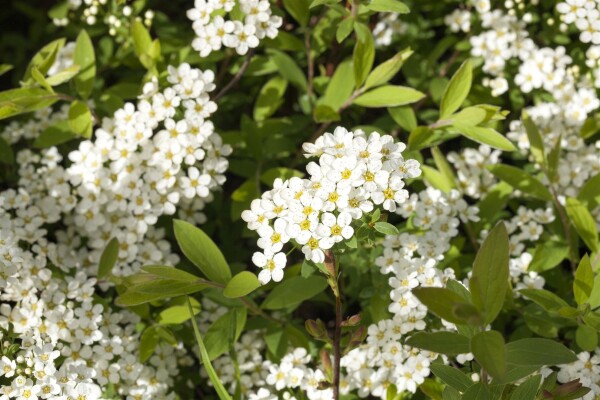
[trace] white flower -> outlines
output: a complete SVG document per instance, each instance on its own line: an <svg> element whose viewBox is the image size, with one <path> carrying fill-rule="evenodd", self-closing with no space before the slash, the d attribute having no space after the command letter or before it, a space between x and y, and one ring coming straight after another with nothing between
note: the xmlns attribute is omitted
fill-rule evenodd
<svg viewBox="0 0 600 400"><path fill-rule="evenodd" d="M278 282L282 280L284 274L283 270L287 261L286 256L283 252L275 253L265 251L265 253L255 252L252 258L253 263L257 266L263 269L258 276L259 281L264 285L265 284L272 280Z"/></svg>

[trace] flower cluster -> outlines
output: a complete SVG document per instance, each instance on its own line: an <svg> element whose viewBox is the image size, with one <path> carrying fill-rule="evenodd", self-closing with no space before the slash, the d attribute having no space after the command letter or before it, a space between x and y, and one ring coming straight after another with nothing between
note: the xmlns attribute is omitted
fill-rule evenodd
<svg viewBox="0 0 600 400"><path fill-rule="evenodd" d="M122 1L114 0L68 0L68 7L62 12L57 12L64 15L52 15L54 25L59 26L67 26L71 21L80 20L88 25L93 26L103 23L108 29L109 35L114 36L119 42L128 39L131 26L131 21L134 16L134 7ZM151 9L144 12L144 23L147 27L151 25L154 17L154 13Z"/></svg>
<svg viewBox="0 0 600 400"><path fill-rule="evenodd" d="M114 119L105 119L95 134L95 139L81 142L78 150L69 153L71 164L66 173L78 200L74 210L74 224L89 236L92 246L102 248L111 236L116 236L122 245L119 255L125 269L116 269L116 273L130 273L135 271L138 251L150 226L154 225L160 216L174 214L178 205L192 205L196 209L202 209L203 203L212 200L212 192L225 181L224 173L229 165L225 157L231 152L231 147L223 144L220 136L214 132L214 125L207 119L216 109L216 104L210 100L209 94L214 88L212 71L203 72L184 63L177 68L169 67L168 87L159 92L157 81L146 84L143 98L136 105L129 103L114 113ZM155 251L147 254L146 263L156 263ZM204 222L205 217L200 213L196 222Z"/></svg>
<svg viewBox="0 0 600 400"><path fill-rule="evenodd" d="M223 47L234 48L238 54L243 55L247 53L249 49L256 48L264 37L275 38L278 33L278 29L282 24L282 17L272 14L271 6L269 0L195 0L195 6L187 12L188 18L193 21L193 27L196 37L192 43L193 48L199 52L202 57L208 56L211 52L219 50ZM238 20L234 18L233 11L238 11L242 14ZM237 5L239 9L234 10Z"/></svg>
<svg viewBox="0 0 600 400"><path fill-rule="evenodd" d="M294 178L285 181L277 180L273 189L264 193L260 199L252 200L251 209L243 212L242 217L248 224L249 229L256 230L260 237L257 244L264 251L254 253L253 262L263 270L259 274L259 280L264 284L272 280L281 281L286 263L286 255L281 251L284 244L292 240L302 249L306 259L316 263L323 263L326 252L337 243L351 238L354 234L353 221L372 211L377 206L392 212L409 197L408 191L404 189L404 179L418 177L421 172L417 160L405 160L402 155L406 146L387 135L380 135L376 131L367 136L363 131L350 132L338 126L333 134L327 133L317 139L315 144L305 143L303 147L307 157L319 156L318 162L311 161L307 166L308 179Z"/></svg>
<svg viewBox="0 0 600 400"><path fill-rule="evenodd" d="M561 15L561 20L566 24L573 24L580 33L579 39L583 43L587 43L600 44L600 0L566 0L557 4L556 8Z"/></svg>
<svg viewBox="0 0 600 400"><path fill-rule="evenodd" d="M456 152L449 152L447 156L448 161L453 165L457 172L457 182L460 192L472 198L478 199L484 197L487 192L497 181L493 174L484 167L498 163L502 151L494 150L486 145L481 145L477 148L467 148L458 153Z"/></svg>

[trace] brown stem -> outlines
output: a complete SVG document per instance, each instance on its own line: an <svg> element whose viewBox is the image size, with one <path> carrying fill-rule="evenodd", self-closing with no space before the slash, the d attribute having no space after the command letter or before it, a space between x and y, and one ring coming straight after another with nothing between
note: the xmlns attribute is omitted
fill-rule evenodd
<svg viewBox="0 0 600 400"><path fill-rule="evenodd" d="M335 258L332 250L328 250L325 254L325 258L324 265L329 274L329 282L335 296L336 305L335 306L335 326L333 342L333 395L333 400L339 400L339 396L341 363L341 347L342 325L342 303L338 281L338 269L336 266Z"/></svg>
<svg viewBox="0 0 600 400"><path fill-rule="evenodd" d="M250 49L247 54L246 58L243 63L239 70L233 78L213 99L215 102L222 97L239 82L247 69L250 63L251 59L254 54L254 49Z"/></svg>

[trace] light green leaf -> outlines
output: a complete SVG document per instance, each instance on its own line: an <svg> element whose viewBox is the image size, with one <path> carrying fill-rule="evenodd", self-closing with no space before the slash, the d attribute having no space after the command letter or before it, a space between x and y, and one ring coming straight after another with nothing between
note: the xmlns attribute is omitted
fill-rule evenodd
<svg viewBox="0 0 600 400"><path fill-rule="evenodd" d="M535 198L546 201L552 201L553 197L547 187L535 177L516 167L502 164L488 166L488 170L499 179L503 180L515 188Z"/></svg>
<svg viewBox="0 0 600 400"><path fill-rule="evenodd" d="M408 48L400 52L399 52L393 57L374 68L368 76L363 87L368 88L379 86L386 83L396 75L402 67L404 63L413 53L412 49Z"/></svg>
<svg viewBox="0 0 600 400"><path fill-rule="evenodd" d="M162 325L180 325L187 321L191 318L187 301L182 296L169 303L171 305L159 312L158 323ZM192 304L194 315L200 314L201 308L200 304L195 298L188 298Z"/></svg>
<svg viewBox="0 0 600 400"><path fill-rule="evenodd" d="M560 343L550 339L538 338L527 338L508 343L506 348L508 363L519 366L537 366L537 367L566 364L577 361L577 356L569 349Z"/></svg>
<svg viewBox="0 0 600 400"><path fill-rule="evenodd" d="M386 235L398 235L399 233L398 229L393 225L392 224L385 222L381 221L379 222L375 222L374 226L373 226L375 230Z"/></svg>
<svg viewBox="0 0 600 400"><path fill-rule="evenodd" d="M211 280L219 283L226 284L231 278L231 271L222 253L216 245L203 231L189 223L181 220L174 220L174 230L177 241L181 249L187 258L199 268L201 272Z"/></svg>
<svg viewBox="0 0 600 400"><path fill-rule="evenodd" d="M503 337L499 332L493 330L477 333L471 340L471 350L477 362L488 372L491 377L500 381L505 378L507 370L507 354Z"/></svg>
<svg viewBox="0 0 600 400"><path fill-rule="evenodd" d="M74 134L67 120L61 120L45 129L35 140L32 147L39 148L46 148L64 143L76 138L78 136Z"/></svg>
<svg viewBox="0 0 600 400"><path fill-rule="evenodd" d="M135 19L132 24L132 35L134 47L135 54L139 57L143 55L148 53L152 44L152 39L150 33L141 20Z"/></svg>
<svg viewBox="0 0 600 400"><path fill-rule="evenodd" d="M198 345L200 350L200 354L202 362L212 384L215 389L220 400L232 400L226 389L225 389L211 363L210 357L204 342L201 335L194 316L194 312L188 298L188 307L193 326L196 339Z"/></svg>
<svg viewBox="0 0 600 400"><path fill-rule="evenodd" d="M575 273L575 276L573 284L574 297L578 305L584 304L590 298L594 285L594 275L589 257L588 257L587 253L581 260Z"/></svg>
<svg viewBox="0 0 600 400"><path fill-rule="evenodd" d="M135 286L129 289L124 293L118 296L114 303L121 306L133 306L143 304L149 302L195 293L210 287L206 283L200 282L186 282L164 279L156 279L156 280Z"/></svg>
<svg viewBox="0 0 600 400"><path fill-rule="evenodd" d="M530 377L522 383L515 389L511 395L510 400L535 400L542 380L542 375L535 375Z"/></svg>
<svg viewBox="0 0 600 400"><path fill-rule="evenodd" d="M508 288L509 270L509 240L507 231L504 223L500 222L491 230L478 251L474 261L472 275L469 282L469 286L473 303L484 315L484 325L491 323L496 318L503 306L506 292Z"/></svg>
<svg viewBox="0 0 600 400"><path fill-rule="evenodd" d="M407 339L405 343L410 346L438 353L449 355L457 355L471 352L468 338L456 332L441 331L439 332L419 332L414 334Z"/></svg>
<svg viewBox="0 0 600 400"><path fill-rule="evenodd" d="M287 54L281 51L273 49L268 49L267 52L277 67L279 74L304 93L307 91L307 87L308 85L306 77L304 73L300 68L294 59L293 59Z"/></svg>
<svg viewBox="0 0 600 400"><path fill-rule="evenodd" d="M484 144L503 151L515 151L516 149L512 143L508 139L498 132L491 128L478 126L471 126L459 120L455 120L452 125L464 136L478 143Z"/></svg>
<svg viewBox="0 0 600 400"><path fill-rule="evenodd" d="M78 74L81 68L77 65L72 65L72 66L64 69L58 72L53 75L46 78L47 83L53 86L57 86L63 83L68 81Z"/></svg>
<svg viewBox="0 0 600 400"><path fill-rule="evenodd" d="M586 139L592 136L597 133L600 129L600 121L598 120L598 116L591 116L586 119L579 132L579 136L584 139Z"/></svg>
<svg viewBox="0 0 600 400"><path fill-rule="evenodd" d="M29 87L25 88L10 89L6 91L0 92L0 120L24 113L36 111L50 106L59 100L59 97L55 94L51 93L44 89L39 87Z"/></svg>
<svg viewBox="0 0 600 400"><path fill-rule="evenodd" d="M430 167L426 165L421 165L421 168L425 181L431 186L448 194L453 188L452 183L439 171L434 168Z"/></svg>
<svg viewBox="0 0 600 400"><path fill-rule="evenodd" d="M340 2L342 0L313 0L310 5L309 8L318 7L316 6L325 5L330 5L335 4Z"/></svg>
<svg viewBox="0 0 600 400"><path fill-rule="evenodd" d="M410 9L403 3L398 0L372 0L367 6L370 10L378 12L388 12L404 14L409 13Z"/></svg>
<svg viewBox="0 0 600 400"><path fill-rule="evenodd" d="M566 211L577 232L588 248L593 252L597 252L600 250L598 241L599 239L595 221L588 209L581 204L577 199L573 198L567 197L566 202Z"/></svg>
<svg viewBox="0 0 600 400"><path fill-rule="evenodd" d="M13 65L7 64L0 64L0 76L13 69L14 67Z"/></svg>
<svg viewBox="0 0 600 400"><path fill-rule="evenodd" d="M69 126L73 132L82 137L86 138L90 138L92 134L92 129L93 125L91 112L87 104L78 100L76 100L71 103L68 114L69 118Z"/></svg>
<svg viewBox="0 0 600 400"><path fill-rule="evenodd" d="M37 68L44 77L55 61L58 53L61 50L65 43L65 38L61 38L51 42L45 46L33 57L28 66L23 78L23 82L30 83L32 78L31 74L33 67Z"/></svg>
<svg viewBox="0 0 600 400"><path fill-rule="evenodd" d="M54 93L54 91L51 86L46 80L44 76L40 73L36 66L31 69L31 75L34 80L41 86L50 93Z"/></svg>
<svg viewBox="0 0 600 400"><path fill-rule="evenodd" d="M96 70L94 46L87 32L82 29L79 34L76 41L76 45L74 53L74 64L80 67L79 73L76 75L74 80L77 92L83 99L87 99L90 95L93 89Z"/></svg>
<svg viewBox="0 0 600 400"><path fill-rule="evenodd" d="M339 24L337 29L336 32L336 39L338 43L340 43L349 36L352 31L353 31L354 23L355 19L349 17L344 19L343 19L341 23Z"/></svg>
<svg viewBox="0 0 600 400"><path fill-rule="evenodd" d="M375 46L372 34L370 32L365 36L364 40L357 40L354 48L353 57L353 65L355 80L355 87L358 88L364 83L372 68L375 56Z"/></svg>
<svg viewBox="0 0 600 400"><path fill-rule="evenodd" d="M472 65L469 59L464 62L453 76L447 86L441 100L440 119L446 119L457 110L459 109L467 97L470 91L472 82Z"/></svg>
<svg viewBox="0 0 600 400"><path fill-rule="evenodd" d="M326 279L320 276L312 275L306 278L299 276L295 276L287 279L278 284L269 294L262 304L261 308L272 310L285 308L299 305L300 303L313 297L324 290L328 285Z"/></svg>
<svg viewBox="0 0 600 400"><path fill-rule="evenodd" d="M399 106L414 103L422 99L425 95L418 91L408 87L387 85L375 88L357 97L353 103L360 106L373 108L390 107Z"/></svg>
<svg viewBox="0 0 600 400"><path fill-rule="evenodd" d="M223 292L223 296L230 298L235 298L242 297L247 295L256 289L261 286L256 275L248 271L242 271L234 276L228 283Z"/></svg>
<svg viewBox="0 0 600 400"><path fill-rule="evenodd" d="M394 121L402 128L409 132L413 131L417 126L417 120L414 111L411 106L401 106L397 107L392 107L388 108L388 112Z"/></svg>
<svg viewBox="0 0 600 400"><path fill-rule="evenodd" d="M265 84L260 91L254 107L253 116L256 121L262 121L274 114L284 101L283 97L287 88L288 81L280 76L275 76L265 83Z"/></svg>
<svg viewBox="0 0 600 400"><path fill-rule="evenodd" d="M462 397L460 392L454 388L450 386L446 386L443 391L442 398L442 400L461 400L461 396Z"/></svg>
<svg viewBox="0 0 600 400"><path fill-rule="evenodd" d="M98 279L102 279L110 274L118 258L119 248L119 242L117 238L112 238L108 243L105 248L100 258L97 276Z"/></svg>

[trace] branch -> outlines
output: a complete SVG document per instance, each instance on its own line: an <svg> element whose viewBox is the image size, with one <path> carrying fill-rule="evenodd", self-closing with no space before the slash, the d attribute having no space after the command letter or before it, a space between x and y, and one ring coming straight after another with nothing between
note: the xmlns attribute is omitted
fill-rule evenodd
<svg viewBox="0 0 600 400"><path fill-rule="evenodd" d="M239 70L233 78L212 100L216 102L218 100L222 97L239 82L246 71L250 63L251 59L254 54L254 49L250 49L247 54L246 58L243 63Z"/></svg>
<svg viewBox="0 0 600 400"><path fill-rule="evenodd" d="M335 313L335 328L333 342L334 359L333 366L333 399L338 400L339 398L340 377L341 349L342 323L342 305L338 282L338 272L336 267L335 258L332 250L327 250L325 254L325 258L324 262L325 268L330 276L328 280L336 298Z"/></svg>

